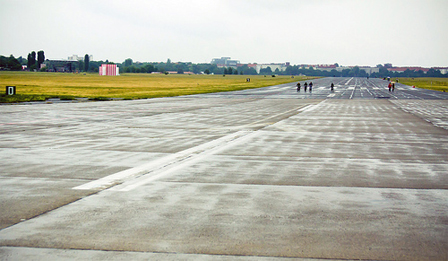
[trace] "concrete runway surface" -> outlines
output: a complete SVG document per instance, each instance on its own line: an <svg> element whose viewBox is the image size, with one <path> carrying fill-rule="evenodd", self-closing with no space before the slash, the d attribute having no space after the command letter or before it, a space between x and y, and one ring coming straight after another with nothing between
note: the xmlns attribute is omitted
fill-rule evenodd
<svg viewBox="0 0 448 261"><path fill-rule="evenodd" d="M325 78L314 81L313 92L297 92L294 83L246 91L130 101L63 103L0 106L0 260L7 260L86 260L294 260L345 259L388 260L448 260L448 97L445 93L416 89L399 84L393 93L387 90L387 82L379 79L349 78ZM332 81L337 88L332 92L329 88Z"/></svg>

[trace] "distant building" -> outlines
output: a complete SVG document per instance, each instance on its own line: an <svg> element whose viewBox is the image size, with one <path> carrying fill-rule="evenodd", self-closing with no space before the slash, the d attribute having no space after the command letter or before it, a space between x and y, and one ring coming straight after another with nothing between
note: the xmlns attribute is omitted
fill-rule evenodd
<svg viewBox="0 0 448 261"><path fill-rule="evenodd" d="M336 70L337 72L341 72L346 69L352 70L355 66L338 66L337 64L332 64L330 65L320 65L314 66L313 65L314 69L324 71L331 72L332 70ZM357 67L361 70L365 71L368 75L371 75L373 73L377 73L379 72L379 68L375 67L365 66L356 66Z"/></svg>
<svg viewBox="0 0 448 261"><path fill-rule="evenodd" d="M84 58L84 56L79 57L79 56L74 54L74 55L68 57L68 61L84 61L85 56ZM89 61L93 61L93 55L89 55Z"/></svg>
<svg viewBox="0 0 448 261"><path fill-rule="evenodd" d="M118 68L116 64L102 64L99 68L99 75L108 76L118 76L119 74L119 66Z"/></svg>
<svg viewBox="0 0 448 261"><path fill-rule="evenodd" d="M265 69L269 67L270 67L271 71L274 72L278 69L279 72L287 70L285 69L291 64L288 62L284 63L279 63L261 64L256 64L255 70L256 70L258 74L260 73L261 69Z"/></svg>
<svg viewBox="0 0 448 261"><path fill-rule="evenodd" d="M318 65L317 65L301 64L299 65L297 65L299 69L309 69L313 68L314 70L318 69Z"/></svg>
<svg viewBox="0 0 448 261"><path fill-rule="evenodd" d="M363 70L369 75L371 75L373 73L379 73L379 68L377 67L363 66L359 66L360 71L361 70Z"/></svg>
<svg viewBox="0 0 448 261"><path fill-rule="evenodd" d="M232 67L236 68L239 63L240 65L240 61L238 60L231 60L231 57L222 57L220 58L216 58L212 59L211 64L216 64L218 68L227 67Z"/></svg>
<svg viewBox="0 0 448 261"><path fill-rule="evenodd" d="M49 60L47 59L44 64L50 72L74 72L77 66L78 68L79 62L78 60Z"/></svg>
<svg viewBox="0 0 448 261"><path fill-rule="evenodd" d="M429 70L429 68L417 67L393 67L391 68L387 68L388 71L393 72L403 73L404 72L407 70L414 71L416 72L421 71L425 73L427 73Z"/></svg>
<svg viewBox="0 0 448 261"><path fill-rule="evenodd" d="M448 72L448 67L433 67L433 69L438 70L443 74L447 74Z"/></svg>
<svg viewBox="0 0 448 261"><path fill-rule="evenodd" d="M318 65L316 69L319 70L323 71L327 71L329 72L333 70L337 70L338 66L335 64L321 64L319 65Z"/></svg>

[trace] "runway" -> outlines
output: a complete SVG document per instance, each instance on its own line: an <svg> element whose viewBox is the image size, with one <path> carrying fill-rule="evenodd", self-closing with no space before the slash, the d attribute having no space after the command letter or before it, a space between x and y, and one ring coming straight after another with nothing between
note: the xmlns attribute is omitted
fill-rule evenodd
<svg viewBox="0 0 448 261"><path fill-rule="evenodd" d="M301 90L297 91L294 84L286 84L253 90L246 90L234 92L230 92L226 94L218 93L204 95L190 96L193 97L241 97L248 96L260 98L267 97L267 98L304 99L384 99L399 100L403 99L430 100L439 99L444 100L448 99L448 93L416 88L402 84L398 82L395 83L396 88L393 92L388 90L388 81L386 80L375 78L343 77L329 77L313 80L301 81ZM305 91L304 86L305 82L309 84L311 81L314 85L311 92L309 88ZM334 85L334 90L329 89L332 82Z"/></svg>
<svg viewBox="0 0 448 261"><path fill-rule="evenodd" d="M297 91L294 83L242 91L144 100L0 106L0 210L0 260L40 259L143 260L348 260L447 260L448 253L448 103L446 94L397 84L394 92L388 92L387 82L380 79L350 78L324 78L313 81L313 92ZM329 90L333 81L336 90Z"/></svg>

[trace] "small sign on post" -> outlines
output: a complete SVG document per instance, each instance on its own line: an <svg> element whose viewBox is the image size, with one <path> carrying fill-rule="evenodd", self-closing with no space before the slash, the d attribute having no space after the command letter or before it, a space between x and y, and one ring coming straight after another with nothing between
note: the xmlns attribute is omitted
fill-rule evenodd
<svg viewBox="0 0 448 261"><path fill-rule="evenodd" d="M15 95L16 93L16 86L6 86L6 95Z"/></svg>

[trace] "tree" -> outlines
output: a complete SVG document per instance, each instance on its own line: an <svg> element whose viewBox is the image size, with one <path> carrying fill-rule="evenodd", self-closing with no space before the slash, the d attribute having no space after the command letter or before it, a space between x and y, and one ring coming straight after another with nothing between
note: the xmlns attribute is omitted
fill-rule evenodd
<svg viewBox="0 0 448 261"><path fill-rule="evenodd" d="M85 67L85 64L83 60L80 60L77 65L78 65L77 70L79 71L83 71ZM76 66L75 67L76 69Z"/></svg>
<svg viewBox="0 0 448 261"><path fill-rule="evenodd" d="M428 70L427 75L429 77L443 77L443 76L440 71L441 70L439 70L432 68Z"/></svg>
<svg viewBox="0 0 448 261"><path fill-rule="evenodd" d="M257 75L258 74L256 70L253 68L249 68L245 73L245 74L250 75Z"/></svg>
<svg viewBox="0 0 448 261"><path fill-rule="evenodd" d="M89 68L90 59L88 54L85 54L84 61L84 71L87 72L88 72Z"/></svg>
<svg viewBox="0 0 448 261"><path fill-rule="evenodd" d="M197 74L200 73L200 69L198 65L192 65L192 69L193 73Z"/></svg>
<svg viewBox="0 0 448 261"><path fill-rule="evenodd" d="M285 70L285 74L288 75L296 75L298 74L298 70L297 66L287 66L287 68Z"/></svg>
<svg viewBox="0 0 448 261"><path fill-rule="evenodd" d="M379 77L387 77L389 74L389 72L386 67L382 66L380 67L379 68Z"/></svg>
<svg viewBox="0 0 448 261"><path fill-rule="evenodd" d="M0 67L4 67L3 66L13 71L18 71L22 69L22 66L18 60L12 55L9 55L11 56L7 59L3 59L5 58L2 56L2 60L1 65Z"/></svg>
<svg viewBox="0 0 448 261"><path fill-rule="evenodd" d="M0 68L7 67L7 58L5 56L1 56L0 54Z"/></svg>
<svg viewBox="0 0 448 261"><path fill-rule="evenodd" d="M344 77L348 77L350 73L350 69L343 69L341 73L341 76Z"/></svg>
<svg viewBox="0 0 448 261"><path fill-rule="evenodd" d="M31 66L31 56L30 52L27 56L27 68L29 69Z"/></svg>
<svg viewBox="0 0 448 261"><path fill-rule="evenodd" d="M272 74L272 70L271 67L266 67L268 68L264 68L260 70L260 74L263 75L268 75Z"/></svg>
<svg viewBox="0 0 448 261"><path fill-rule="evenodd" d="M131 66L133 64L133 60L130 58L129 58L125 60L124 65L126 67Z"/></svg>
<svg viewBox="0 0 448 261"><path fill-rule="evenodd" d="M414 71L409 70L411 69L407 69L401 74L405 77L412 77Z"/></svg>
<svg viewBox="0 0 448 261"><path fill-rule="evenodd" d="M27 60L23 59L23 57L21 56L16 59L20 62L18 63L21 63L21 65L25 65L27 63L23 63Z"/></svg>
<svg viewBox="0 0 448 261"><path fill-rule="evenodd" d="M31 70L36 68L36 55L35 51L34 51L29 54L28 55L28 59L27 59L28 61L27 66L29 70Z"/></svg>
<svg viewBox="0 0 448 261"><path fill-rule="evenodd" d="M360 68L358 66L354 66L356 67L353 67L350 73L350 76L359 76L360 72Z"/></svg>
<svg viewBox="0 0 448 261"><path fill-rule="evenodd" d="M342 74L335 69L332 69L330 73L330 75L336 77L336 76L340 76Z"/></svg>
<svg viewBox="0 0 448 261"><path fill-rule="evenodd" d="M41 64L45 61L45 57L44 52L45 51L41 50L37 53L37 69L40 69L41 68Z"/></svg>
<svg viewBox="0 0 448 261"><path fill-rule="evenodd" d="M149 64L145 66L144 65L145 71L145 72L150 73L157 71L157 70L153 65Z"/></svg>

